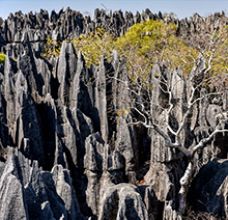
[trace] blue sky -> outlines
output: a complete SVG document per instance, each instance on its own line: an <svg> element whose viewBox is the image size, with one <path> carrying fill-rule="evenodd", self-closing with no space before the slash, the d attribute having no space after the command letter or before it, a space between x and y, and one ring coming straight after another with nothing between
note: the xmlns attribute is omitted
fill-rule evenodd
<svg viewBox="0 0 228 220"><path fill-rule="evenodd" d="M228 0L0 0L0 17L6 18L10 12L14 12L20 10L23 12L38 11L42 8L49 10L49 11L53 9L59 10L64 7L70 6L72 9L79 10L84 13L88 13L93 14L94 9L98 7L101 8L105 8L114 10L118 9L136 11L138 10L141 11L146 8L150 8L151 12L156 12L160 11L165 12L174 12L177 16L181 18L191 16L195 12L205 16L214 12L223 10L228 14Z"/></svg>

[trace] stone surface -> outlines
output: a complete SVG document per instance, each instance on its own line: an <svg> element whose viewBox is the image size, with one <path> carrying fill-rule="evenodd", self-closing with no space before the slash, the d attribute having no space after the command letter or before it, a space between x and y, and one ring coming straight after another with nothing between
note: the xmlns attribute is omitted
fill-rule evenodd
<svg viewBox="0 0 228 220"><path fill-rule="evenodd" d="M191 86L199 84L204 76L203 69L206 65L204 58L199 56L199 64L192 72L187 81L180 70L171 70L162 62L153 66L149 81L153 86L152 92L137 88L128 77L128 68L125 60L119 58L115 50L111 62L102 57L99 65L86 67L82 54L74 49L73 44L68 40L83 33L88 33L100 26L118 36L124 34L133 24L150 19L176 23L178 27L177 35L190 44L194 44L198 47L208 48L207 32L227 24L227 17L223 12L203 18L197 14L187 19L178 20L173 14L152 13L148 8L141 13L115 11L109 13L101 9L97 9L93 19L69 8L57 12L53 11L49 14L46 10L24 14L20 12L10 15L4 22L0 21L0 51L8 54L5 63L0 65L0 219L58 220L63 219L120 219L171 220L182 219L178 209L178 194L180 187L179 181L185 170L188 160L179 150L168 148L164 140L155 129L144 127L138 122L144 119L135 109L145 107L163 132L168 132L167 122L175 130L180 124L186 109L186 101L189 100ZM222 218L228 218L227 207L227 158L228 138L227 134L218 134L201 153L197 152L193 159L197 161L197 174L194 178L188 198L188 208L198 212L209 212ZM188 148L210 133L216 125L219 111L227 111L228 96L226 90L223 95L203 99L195 105L180 136L182 144ZM62 42L60 56L48 59L40 55L48 38ZM171 115L167 115L169 98L165 85L167 79L174 86L173 95L178 106L172 110ZM203 97L207 91L201 89L195 97Z"/></svg>
<svg viewBox="0 0 228 220"><path fill-rule="evenodd" d="M219 161L214 160L203 166L193 182L191 190L189 193L191 196L191 202L194 207L199 210L208 212L220 217L221 218L228 218L227 213L227 194L228 184L227 180L228 172L228 160L217 160Z"/></svg>
<svg viewBox="0 0 228 220"><path fill-rule="evenodd" d="M135 186L130 184L120 184L109 188L108 187L104 194L102 199L101 206L101 213L99 217L99 219L105 219L103 220L110 219L118 219L116 220L125 219L143 219L148 220L148 214L144 203L142 199Z"/></svg>

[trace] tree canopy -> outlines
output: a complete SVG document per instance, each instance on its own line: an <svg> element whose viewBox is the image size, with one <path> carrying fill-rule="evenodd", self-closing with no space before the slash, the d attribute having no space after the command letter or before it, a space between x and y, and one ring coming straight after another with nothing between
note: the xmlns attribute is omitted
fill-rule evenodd
<svg viewBox="0 0 228 220"><path fill-rule="evenodd" d="M211 68L210 74L227 73L228 71L228 30L227 25L223 28L210 33L211 41L210 46L205 51L201 51L195 47L191 46L183 39L179 36L177 36L177 25L173 23L166 23L162 21L154 20L149 20L135 24L126 31L126 33L118 37L114 37L112 34L101 27L96 28L94 31L87 34L83 34L78 37L71 40L77 50L80 50L84 56L87 66L90 66L91 64L98 65L102 55L109 61L111 58L113 50L117 50L120 57L125 57L126 59L129 75L133 79L138 77L147 78L147 76L154 64L158 62L165 62L168 67L174 69L179 68L187 75L191 72L194 62L201 52L206 58L212 57ZM55 42L48 38L47 43L47 48L44 52L45 56L58 56L59 52L60 44Z"/></svg>

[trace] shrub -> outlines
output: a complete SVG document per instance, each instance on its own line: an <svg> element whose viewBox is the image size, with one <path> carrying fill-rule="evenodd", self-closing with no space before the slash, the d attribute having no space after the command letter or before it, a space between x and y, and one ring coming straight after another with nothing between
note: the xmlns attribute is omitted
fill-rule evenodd
<svg viewBox="0 0 228 220"><path fill-rule="evenodd" d="M92 64L98 65L102 56L106 57L109 60L111 56L112 49L114 48L114 38L111 34L107 32L102 28L97 28L95 31L90 33L86 35L86 34L81 35L77 38L73 39L72 41L76 49L81 51L88 67Z"/></svg>
<svg viewBox="0 0 228 220"><path fill-rule="evenodd" d="M4 63L6 59L6 55L4 53L0 53L0 64L4 64Z"/></svg>
<svg viewBox="0 0 228 220"><path fill-rule="evenodd" d="M60 55L61 43L61 42L53 40L51 37L48 37L46 41L45 47L43 52L42 55L47 58L54 57L58 57Z"/></svg>
<svg viewBox="0 0 228 220"><path fill-rule="evenodd" d="M213 42L209 52L209 54L213 54L212 56L211 73L214 75L222 73L228 73L228 26L224 26L224 27L216 31L213 35Z"/></svg>

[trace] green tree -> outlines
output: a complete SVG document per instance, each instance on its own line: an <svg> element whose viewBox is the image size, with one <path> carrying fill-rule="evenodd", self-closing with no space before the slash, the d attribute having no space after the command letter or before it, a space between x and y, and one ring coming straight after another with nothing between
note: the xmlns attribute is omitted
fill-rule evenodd
<svg viewBox="0 0 228 220"><path fill-rule="evenodd" d="M137 24L133 25L125 34L116 41L116 46L122 55L126 56L128 60L128 64L130 72L134 75L139 75L143 76L149 72L152 67L154 63L161 61L166 61L170 68L174 68L181 67L184 72L188 73L192 67L195 59L198 53L197 50L189 46L176 36L176 25L172 23L168 24L161 21L150 20Z"/></svg>
<svg viewBox="0 0 228 220"><path fill-rule="evenodd" d="M102 56L107 57L105 58L110 59L111 55L111 53L114 47L114 43L115 39L111 34L107 32L102 28L97 28L95 31L88 34L84 34L79 36L79 37L72 40L73 43L76 49L81 51L88 67L92 64L98 65Z"/></svg>

